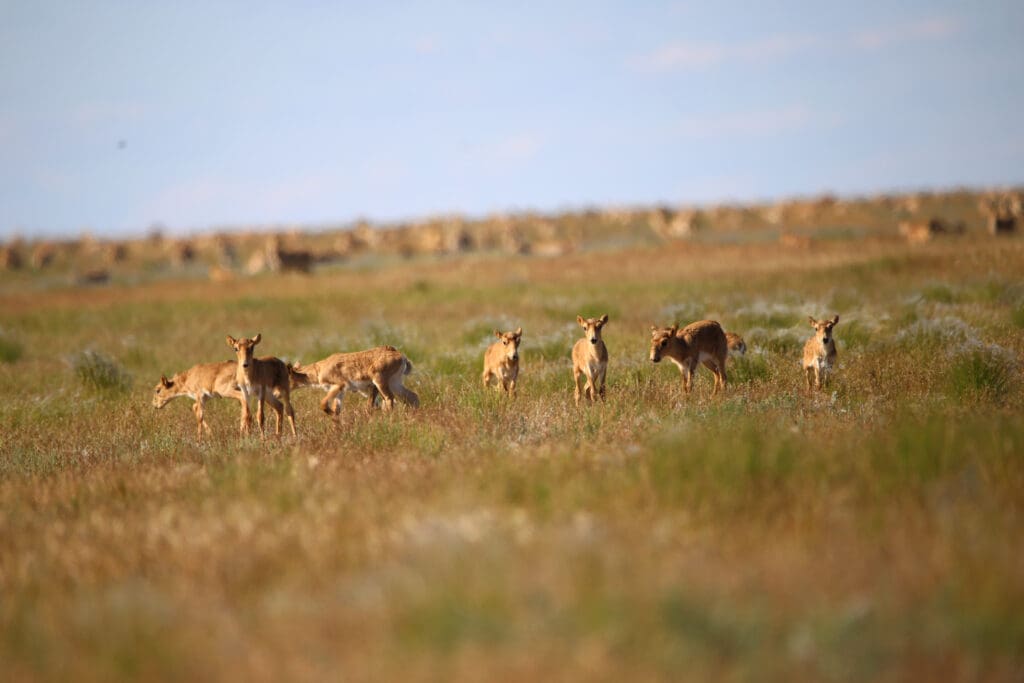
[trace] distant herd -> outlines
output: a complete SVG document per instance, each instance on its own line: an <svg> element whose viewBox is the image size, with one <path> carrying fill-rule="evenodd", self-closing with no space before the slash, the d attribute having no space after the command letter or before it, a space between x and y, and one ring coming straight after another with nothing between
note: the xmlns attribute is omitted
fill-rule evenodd
<svg viewBox="0 0 1024 683"><path fill-rule="evenodd" d="M288 364L276 357L255 358L254 350L263 337L259 334L251 338L226 337L227 344L235 351L236 360L196 365L169 378L163 375L155 387L152 405L160 409L175 397L193 398L198 440L211 431L204 418L205 403L209 398L234 398L241 406L240 433L247 434L251 426L250 398L256 398L257 421L262 438L265 433L264 403L269 403L276 415L275 434L281 435L283 421L287 419L292 435L296 435L295 416L291 403L291 390L314 386L327 391L319 406L328 415L340 415L343 396L349 389L364 395L373 409L379 396L382 410L391 411L396 399L411 407L419 407L419 395L404 386L404 379L414 368L408 358L393 346L386 345L352 353L337 353L310 365ZM650 361L658 363L663 357L673 362L681 372L684 391L689 395L697 365L702 364L714 374L713 396L727 387L726 358L731 355L745 355L746 344L740 335L724 331L718 321L702 320L685 326L651 327ZM605 382L609 356L601 334L609 319L608 314L597 318L576 317L584 333L571 350L575 404L583 397L592 402L605 399ZM493 331L496 339L484 352L482 382L485 389L493 385L512 399L516 396L522 327L510 332ZM804 344L802 364L808 390L826 388L837 358L833 329L840 319L838 315L821 321L808 317L814 333Z"/></svg>

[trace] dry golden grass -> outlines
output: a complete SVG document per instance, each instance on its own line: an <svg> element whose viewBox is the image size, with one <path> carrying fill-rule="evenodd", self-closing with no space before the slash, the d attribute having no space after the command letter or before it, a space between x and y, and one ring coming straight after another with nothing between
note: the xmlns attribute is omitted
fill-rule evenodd
<svg viewBox="0 0 1024 683"><path fill-rule="evenodd" d="M230 283L159 279L98 289L33 288L20 279L0 292L4 353L0 361L0 678L11 680L627 679L748 680L1019 680L1024 673L1024 400L1020 360L1024 351L1024 242L963 239L910 248L894 241L823 241L803 252L768 243L593 250L547 259L478 256L335 268L312 276L264 276ZM417 368L408 380L424 407L374 414L350 396L338 421L319 413L316 391L295 394L298 439L239 438L234 401L211 401L206 415L215 435L199 446L187 401L149 408L149 391L160 375L228 357L223 336L260 334L263 352L303 362L383 343L397 345ZM676 368L647 362L649 326L707 318L745 336L749 354L729 361L730 387L724 398L712 400L710 374L700 369L693 397L684 398ZM579 333L574 317L608 314L608 402L574 408L568 353ZM839 362L831 392L807 394L798 363L809 316L838 315ZM479 387L480 357L493 329L524 328L519 395L513 403ZM73 368L85 349L96 369L87 383Z"/></svg>

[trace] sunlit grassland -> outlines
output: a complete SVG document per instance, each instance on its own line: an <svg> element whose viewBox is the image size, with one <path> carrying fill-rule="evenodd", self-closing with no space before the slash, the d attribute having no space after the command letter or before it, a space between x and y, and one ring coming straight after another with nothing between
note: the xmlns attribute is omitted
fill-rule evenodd
<svg viewBox="0 0 1024 683"><path fill-rule="evenodd" d="M377 268L337 268L311 276L259 277L228 284L158 279L132 288L0 292L0 674L10 679L365 679L1014 680L1024 675L1024 389L1021 372L1024 355L1024 243L963 240L913 249L882 242L833 242L802 253L759 244L592 251L552 260L481 257L414 261ZM338 421L319 414L313 391L295 393L299 438L239 438L235 402L212 401L207 414L215 435L200 446L187 398L153 411L148 397L159 376L232 355L223 337L263 333L259 351L306 363L336 352L391 342L411 358L422 409L370 414L361 398L349 397ZM710 375L701 369L694 395L685 398L675 366L648 362L649 325L713 317L748 339L749 355L731 362L728 394L712 399ZM607 403L574 407L569 361L578 315L611 315L604 334L611 354ZM520 395L512 403L480 387L481 358L493 328L524 327ZM807 394L798 363L810 316L838 313L839 367L829 392Z"/></svg>

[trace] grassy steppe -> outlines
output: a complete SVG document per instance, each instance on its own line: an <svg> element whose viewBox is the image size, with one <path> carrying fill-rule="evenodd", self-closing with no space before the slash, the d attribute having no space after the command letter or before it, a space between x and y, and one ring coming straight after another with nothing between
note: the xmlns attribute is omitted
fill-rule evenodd
<svg viewBox="0 0 1024 683"><path fill-rule="evenodd" d="M331 269L312 276L266 276L225 284L173 279L95 289L0 287L0 678L7 680L310 680L906 680L1020 680L1024 673L1024 242L965 239L913 248L882 241L833 241L799 253L772 244L652 247L586 252L550 260L482 256ZM337 352L391 342L410 356L423 408L372 415L351 396L338 422L317 413L315 392L295 394L299 438L239 438L235 402L212 401L207 412L215 436L198 446L187 399L155 412L148 402L158 376L231 356L223 337L263 333L262 352L306 362ZM751 352L731 363L728 395L712 400L710 374L701 369L694 396L685 398L674 366L648 362L648 326L711 317L745 336ZM604 334L611 354L607 403L574 407L568 356L577 315L611 315ZM520 396L512 404L479 387L480 362L492 328L524 327ZM809 315L837 314L840 365L830 392L808 395L798 366Z"/></svg>

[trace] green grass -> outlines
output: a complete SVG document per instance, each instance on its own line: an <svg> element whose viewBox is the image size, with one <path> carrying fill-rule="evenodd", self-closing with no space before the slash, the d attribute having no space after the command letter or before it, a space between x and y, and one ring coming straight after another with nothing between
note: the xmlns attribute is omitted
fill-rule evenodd
<svg viewBox="0 0 1024 683"><path fill-rule="evenodd" d="M763 355L750 354L730 359L727 364L728 382L744 383L762 381L769 379L771 375L771 367Z"/></svg>
<svg viewBox="0 0 1024 683"><path fill-rule="evenodd" d="M1012 310L1011 319L1014 325L1018 328L1024 328L1024 304L1020 304Z"/></svg>
<svg viewBox="0 0 1024 683"><path fill-rule="evenodd" d="M87 349L72 356L69 362L73 372L83 386L94 391L125 393L130 389L132 381L131 377L116 361L97 351Z"/></svg>
<svg viewBox="0 0 1024 683"><path fill-rule="evenodd" d="M14 363L22 357L24 350L20 343L16 340L8 337L0 333L0 362L5 363Z"/></svg>
<svg viewBox="0 0 1024 683"><path fill-rule="evenodd" d="M922 290L921 295L923 300L936 303L951 304L955 302L958 295L954 292L954 288L946 284L935 283L937 284L930 284Z"/></svg>
<svg viewBox="0 0 1024 683"><path fill-rule="evenodd" d="M570 679L713 680L1014 680L1024 664L1024 589L1019 558L1024 536L1024 404L1019 365L1024 349L1014 283L1024 269L1024 249L1013 240L906 248L889 243L821 244L798 254L765 241L709 247L697 257L659 247L591 250L559 259L521 259L507 265L515 272L495 276L495 258L394 260L300 277L258 277L214 290L186 281L143 282L133 290L53 290L5 293L4 339L17 340L21 352L0 364L0 677L13 680L184 679L523 680ZM198 445L188 398L152 409L151 390L160 375L230 356L223 336L262 333L261 352L309 362L336 352L393 343L417 368L406 380L423 401L420 410L371 411L362 397L350 396L336 419L319 413L319 389L293 393L299 437L239 437L237 403L211 399L206 410L213 433ZM711 374L701 367L688 397L674 365L648 361L649 325L709 317L746 337L747 356L728 359L729 389L713 399ZM575 406L568 350L581 334L574 316L610 313L607 401ZM828 392L807 392L799 365L809 316L838 315L839 364ZM514 400L480 386L481 356L494 328L524 327L519 393ZM580 274L601 273L600 286Z"/></svg>
<svg viewBox="0 0 1024 683"><path fill-rule="evenodd" d="M1019 363L1008 355L989 348L974 348L958 354L950 365L948 376L949 389L952 397L959 401L970 401L979 400L1000 403L1007 399L1020 372Z"/></svg>

